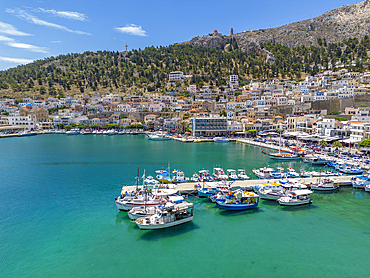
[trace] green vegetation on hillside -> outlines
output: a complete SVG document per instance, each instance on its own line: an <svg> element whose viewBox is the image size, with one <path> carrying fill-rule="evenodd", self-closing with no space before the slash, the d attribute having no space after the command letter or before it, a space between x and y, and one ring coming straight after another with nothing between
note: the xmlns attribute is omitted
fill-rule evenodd
<svg viewBox="0 0 370 278"><path fill-rule="evenodd" d="M286 78L300 80L303 69L307 74L314 74L319 72L318 63L327 68L329 63L335 64L339 60L344 63L355 61L356 66L350 66L352 70L363 71L369 64L370 39L367 35L360 41L356 39L348 39L341 43L327 44L324 38L319 41L320 47L302 47L291 48L268 42L260 45L274 54L276 61L274 65L266 61L266 57L253 52L245 53L235 43L226 51L186 44L174 45L167 47L148 47L143 50L136 50L126 53L104 51L88 52L81 54L68 54L37 61L33 63L0 72L0 96L13 94L19 92L36 95L46 95L63 97L67 94L80 93L91 93L98 90L127 92L128 91L140 93L155 91L176 90L178 86L183 89L190 84L217 86L227 85L229 74L238 74L242 85L245 79L257 79ZM178 70L193 76L182 84L167 85L169 72Z"/></svg>

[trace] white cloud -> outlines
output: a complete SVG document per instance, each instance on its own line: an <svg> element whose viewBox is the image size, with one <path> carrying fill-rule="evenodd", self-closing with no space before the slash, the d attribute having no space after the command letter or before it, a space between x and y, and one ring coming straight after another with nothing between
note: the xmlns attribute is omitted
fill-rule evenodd
<svg viewBox="0 0 370 278"><path fill-rule="evenodd" d="M86 15L78 12L68 11L57 11L52 9L50 10L45 9L41 8L38 8L38 11L40 11L44 13L47 13L52 14L56 16L69 19L82 21L86 21L88 18Z"/></svg>
<svg viewBox="0 0 370 278"><path fill-rule="evenodd" d="M88 33L87 32L79 31L72 30L64 26L49 22L43 20L26 12L26 11L18 9L14 10L10 9L6 9L6 12L14 14L19 18L27 21L34 24L53 28L63 30L72 33L84 35L92 35Z"/></svg>
<svg viewBox="0 0 370 278"><path fill-rule="evenodd" d="M0 61L11 62L11 63L24 64L30 63L34 61L35 60L29 59L17 58L1 57L0 55Z"/></svg>
<svg viewBox="0 0 370 278"><path fill-rule="evenodd" d="M14 41L14 39L10 38L0 35L0 41Z"/></svg>
<svg viewBox="0 0 370 278"><path fill-rule="evenodd" d="M17 48L28 50L32 52L47 53L49 52L44 47L40 47L29 44L24 43L20 43L12 41L10 42L6 42L7 45L12 47Z"/></svg>
<svg viewBox="0 0 370 278"><path fill-rule="evenodd" d="M61 43L61 41L51 41L51 43Z"/></svg>
<svg viewBox="0 0 370 278"><path fill-rule="evenodd" d="M142 27L134 24L130 24L123 27L116 27L115 29L120 32L123 33L130 34L128 35L143 36L147 36L146 31L142 29Z"/></svg>
<svg viewBox="0 0 370 278"><path fill-rule="evenodd" d="M22 36L31 36L31 34L26 33L19 31L13 26L10 24L2 22L0 22L0 33L4 33L9 35Z"/></svg>

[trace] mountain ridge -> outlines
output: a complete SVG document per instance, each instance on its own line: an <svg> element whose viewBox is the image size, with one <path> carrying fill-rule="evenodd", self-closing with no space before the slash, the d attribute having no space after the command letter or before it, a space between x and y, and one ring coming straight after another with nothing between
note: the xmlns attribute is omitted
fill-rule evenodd
<svg viewBox="0 0 370 278"><path fill-rule="evenodd" d="M278 43L284 46L293 47L304 46L308 47L313 46L319 46L319 39L324 39L328 43L337 43L349 38L362 38L366 35L370 35L370 0L366 0L358 3L344 6L334 9L314 18L295 22L275 28L261 29L232 34L228 36L222 35L216 31L209 35L193 37L190 41L184 43L188 43L192 45L203 46L219 49L223 49L235 39L239 47L246 52L254 51L261 52L265 52L259 45L267 42ZM263 53L268 55L271 53ZM273 61L273 57L269 58Z"/></svg>

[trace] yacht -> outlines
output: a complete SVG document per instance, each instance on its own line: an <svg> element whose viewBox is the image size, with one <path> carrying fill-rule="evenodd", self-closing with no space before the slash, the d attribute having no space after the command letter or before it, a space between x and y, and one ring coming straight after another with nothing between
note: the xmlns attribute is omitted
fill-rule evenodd
<svg viewBox="0 0 370 278"><path fill-rule="evenodd" d="M164 206L158 206L157 210L155 214L148 217L144 217L136 219L135 222L141 230L151 230L167 228L175 226L189 222L193 220L193 203L183 202L182 203L176 204L169 203Z"/></svg>

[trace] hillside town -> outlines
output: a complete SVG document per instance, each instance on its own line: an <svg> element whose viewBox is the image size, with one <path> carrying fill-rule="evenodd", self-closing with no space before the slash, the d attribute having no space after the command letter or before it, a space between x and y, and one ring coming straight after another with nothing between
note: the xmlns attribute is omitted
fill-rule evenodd
<svg viewBox="0 0 370 278"><path fill-rule="evenodd" d="M102 95L98 92L91 94L79 94L63 98L43 97L19 99L0 98L0 132L3 134L16 132L22 130L47 130L68 129L76 127L97 129L104 128L124 129L140 127L147 131L163 131L169 133L208 137L215 136L237 136L242 137L275 130L281 128L290 133L302 136L318 135L331 141L341 139L342 143L355 144L370 137L370 108L366 104L370 89L370 72L361 73L349 71L343 68L338 71L329 71L313 76L309 76L298 82L289 82L281 80L251 81L240 87L238 74L229 76L228 85L222 87L204 86L198 89L196 85L190 85L187 89L178 92L150 93L130 95L113 93ZM192 78L179 71L169 73L168 79L169 85L183 83L186 78ZM343 105L337 109L331 109L334 101ZM340 100L351 100L354 105L344 106L348 102Z"/></svg>

